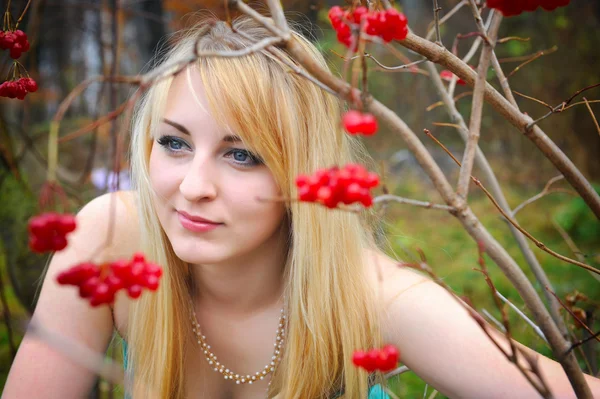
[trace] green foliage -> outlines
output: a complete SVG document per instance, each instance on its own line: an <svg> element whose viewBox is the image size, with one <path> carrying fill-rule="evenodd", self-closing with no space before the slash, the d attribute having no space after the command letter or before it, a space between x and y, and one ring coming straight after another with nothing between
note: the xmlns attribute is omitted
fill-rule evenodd
<svg viewBox="0 0 600 399"><path fill-rule="evenodd" d="M575 241L584 244L589 244L600 241L600 222L596 219L584 200L580 197L576 197L570 201L558 212L556 217L557 221L569 234ZM594 185L595 191L600 193L600 185Z"/></svg>

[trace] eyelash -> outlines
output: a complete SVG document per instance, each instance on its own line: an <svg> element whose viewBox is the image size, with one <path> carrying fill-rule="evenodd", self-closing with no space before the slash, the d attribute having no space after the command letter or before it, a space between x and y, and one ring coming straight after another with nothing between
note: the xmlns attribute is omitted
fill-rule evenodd
<svg viewBox="0 0 600 399"><path fill-rule="evenodd" d="M192 149L185 141L178 137L174 136L165 135L157 139L157 143L166 151L171 154L177 155L184 150L180 149L174 149L169 146L174 143L179 143L182 147L187 147L187 149ZM263 162L260 158L249 151L244 149L232 148L224 155L231 156L235 153L243 153L251 160L251 164L235 161L234 159L234 163L242 167L251 167L263 164Z"/></svg>

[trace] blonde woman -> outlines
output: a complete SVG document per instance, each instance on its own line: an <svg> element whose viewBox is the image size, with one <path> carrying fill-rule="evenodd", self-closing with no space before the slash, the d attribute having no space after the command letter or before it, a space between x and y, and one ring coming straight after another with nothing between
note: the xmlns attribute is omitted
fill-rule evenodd
<svg viewBox="0 0 600 399"><path fill-rule="evenodd" d="M390 343L398 346L404 364L449 398L530 398L538 395L514 366L506 360L452 296L430 280L397 264L381 252L373 242L371 225L364 216L304 203L256 200L295 196L295 176L329 166L368 160L359 145L339 129L341 102L293 72L280 60L289 56L277 48L238 58L204 58L151 88L137 109L131 147L131 164L135 190L102 196L85 206L77 216L79 227L70 240L68 249L53 256L34 316L39 323L98 352L104 352L115 328L127 343L127 369L134 382L127 388L132 398L334 398L366 398L371 380L351 363L352 351ZM71 289L57 286L54 279L59 272L96 254L95 262L131 257L137 250L165 268L159 291L134 301L119 295L112 307L91 308ZM4 392L4 398L78 398L87 395L95 376L48 345L27 334L20 347ZM236 34L223 22L205 21L181 37L164 59L164 65L189 57L196 41L200 50L228 51L243 49L269 34L248 18L234 20ZM541 356L539 365L555 397L575 397L560 365ZM324 68L325 60L308 41L296 34L296 38ZM113 220L110 246L97 255ZM599 380L589 378L594 390L600 395Z"/></svg>

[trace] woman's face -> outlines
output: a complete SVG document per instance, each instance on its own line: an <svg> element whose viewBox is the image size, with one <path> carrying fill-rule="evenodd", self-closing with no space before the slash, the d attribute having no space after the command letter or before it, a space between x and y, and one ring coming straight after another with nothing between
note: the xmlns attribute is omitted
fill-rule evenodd
<svg viewBox="0 0 600 399"><path fill-rule="evenodd" d="M280 195L278 187L271 173L258 156L249 152L233 132L222 129L211 115L201 80L196 70L192 68L179 74L174 80L169 92L165 112L157 131L153 132L154 139L149 162L149 172L159 220L171 243L176 255L184 261L194 264L211 264L233 261L242 262L272 253L284 237L279 232L285 213L285 207L281 202L257 201L257 197L268 198Z"/></svg>

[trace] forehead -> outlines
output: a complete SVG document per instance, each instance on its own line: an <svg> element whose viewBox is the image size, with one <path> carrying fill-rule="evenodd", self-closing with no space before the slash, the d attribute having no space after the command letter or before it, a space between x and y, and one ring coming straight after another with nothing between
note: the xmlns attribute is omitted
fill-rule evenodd
<svg viewBox="0 0 600 399"><path fill-rule="evenodd" d="M177 75L173 80L169 89L165 106L161 119L167 119L185 127L191 131L201 128L202 132L208 130L224 134L226 133L213 116L210 110L210 106L208 102L203 83L197 70L192 67L188 67Z"/></svg>
<svg viewBox="0 0 600 399"><path fill-rule="evenodd" d="M178 74L173 79L168 91L166 104L162 116L171 119L178 117L193 117L207 119L213 119L209 109L210 109L202 81L197 70L188 67Z"/></svg>

